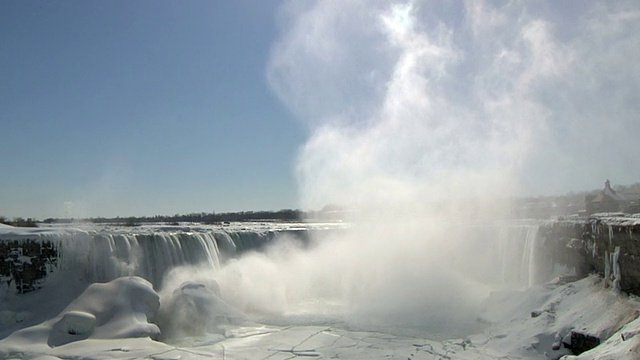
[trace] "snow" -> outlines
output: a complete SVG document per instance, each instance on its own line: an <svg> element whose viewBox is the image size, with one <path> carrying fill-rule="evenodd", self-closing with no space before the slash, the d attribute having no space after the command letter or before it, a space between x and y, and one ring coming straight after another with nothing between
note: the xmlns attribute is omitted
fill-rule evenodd
<svg viewBox="0 0 640 360"><path fill-rule="evenodd" d="M640 225L640 214L629 214L618 212L612 213L596 213L589 216L589 218L581 218L575 219L579 222L583 224L586 219L591 219L595 218L601 221L605 224L612 228L612 226L631 226Z"/></svg>
<svg viewBox="0 0 640 360"><path fill-rule="evenodd" d="M159 298L149 282L139 277L120 278L105 284L92 284L60 314L38 325L18 330L1 342L6 343L0 349L7 349L9 353L23 353L50 354L50 349L63 348L69 344L89 339L122 339L146 337L157 337L161 331L156 325L147 321L153 320L159 306Z"/></svg>
<svg viewBox="0 0 640 360"><path fill-rule="evenodd" d="M470 337L473 343L482 343L490 347L506 350L505 354L524 356L532 353L545 354L553 359L570 352L565 349L553 350L552 346L558 336L563 338L573 330L589 334L605 339L615 335L624 325L637 318L640 304L635 298L630 298L614 290L604 288L604 280L596 276L591 276L573 283L563 284L559 281L533 287L521 292L494 293L485 302L486 308L480 317L492 324L484 333ZM618 353L623 359L625 351ZM592 351L597 354L598 348ZM636 359L640 353L635 353Z"/></svg>
<svg viewBox="0 0 640 360"><path fill-rule="evenodd" d="M79 311L69 311L64 314L61 320L57 322L54 326L56 330L65 334L85 336L88 337L92 334L95 329L96 323L96 316L90 313Z"/></svg>
<svg viewBox="0 0 640 360"><path fill-rule="evenodd" d="M542 286L535 286L523 291L494 292L483 302L479 320L488 324L484 332L464 338L441 341L385 333L342 328L339 324L282 326L265 325L249 321L204 284L186 283L175 290L170 311L180 311L181 326L204 317L210 327L195 323L186 336L163 342L152 340L159 337L159 329L153 322L159 307L159 296L147 281L138 277L126 277L102 284L93 284L59 314L51 314L51 319L17 331L0 341L0 358L50 359L80 357L90 359L152 358L157 359L236 359L259 358L283 359L297 357L368 359L396 358L403 359L484 359L507 358L534 359L557 358L570 352L564 348L554 349L573 329L600 337L604 343L597 348L570 359L636 359L640 357L640 325L638 300L603 286L603 280L595 275L572 283L565 283L560 279Z"/></svg>
<svg viewBox="0 0 640 360"><path fill-rule="evenodd" d="M595 275L582 279L558 278L543 285L529 286L525 289L496 291L486 295L476 315L468 321L477 325L477 333L459 338L434 338L431 333L404 332L392 327L371 327L312 311L300 315L293 321L267 316L259 318L239 310L220 289L212 277L200 276L216 268L205 262L202 268L175 268L165 274L161 284L154 284L138 276L123 276L107 282L88 284L86 278L59 271L52 274L40 290L20 295L0 294L0 353L0 358L43 359L79 358L88 359L252 359L256 358L287 359L298 357L362 359L556 359L566 355L566 359L640 359L640 302L634 297L620 293L615 286L606 288L605 280ZM578 356L572 356L562 343L569 341L572 330L599 337L603 341L601 345ZM516 267L528 285L532 285L534 240L527 231L523 241L520 266ZM70 234L95 230L54 228L31 230L2 227L3 238L33 238L33 234ZM611 276L617 277L617 250L611 256ZM418 296L436 296L439 288L422 291ZM156 227L133 230L140 233L157 232ZM423 314L415 313L415 319L422 318ZM295 266L309 266L304 261ZM402 303L402 299L395 299L395 305ZM232 271L235 262L227 265ZM498 272L497 277L509 275Z"/></svg>

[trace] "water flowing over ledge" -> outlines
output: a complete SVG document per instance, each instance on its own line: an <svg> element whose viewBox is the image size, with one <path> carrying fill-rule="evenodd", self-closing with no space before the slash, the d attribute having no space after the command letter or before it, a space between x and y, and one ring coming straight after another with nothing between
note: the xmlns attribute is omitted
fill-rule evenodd
<svg viewBox="0 0 640 360"><path fill-rule="evenodd" d="M157 225L131 228L101 227L0 228L0 291L21 293L36 290L42 286L49 274L60 272L71 273L89 283L109 281L124 276L139 276L146 279L159 289L167 272L179 266L198 265L217 271L226 263L250 251L260 251L280 238L292 239L306 247L311 246L318 234L346 230L348 225L341 223L307 224L284 223L239 223L223 226L202 226L198 225L170 226ZM640 246L636 245L640 230L640 218L625 217L620 214L602 214L596 217L537 221L521 220L498 224L468 224L474 239L466 239L462 248L455 251L472 253L489 265L472 271L486 283L507 288L526 288L549 280L558 275L570 273L583 276L591 272L598 272L615 282L614 286L631 293L640 294L640 270L635 259L640 258ZM460 237L456 232L459 225L451 226L450 234L452 238ZM389 244L397 240L388 239Z"/></svg>
<svg viewBox="0 0 640 360"><path fill-rule="evenodd" d="M18 228L2 227L0 233L0 291L30 292L41 287L49 274L57 272L73 273L89 283L109 281L124 276L139 276L148 280L156 287L160 287L163 276L172 268L188 265L201 265L216 271L225 262L251 250L258 251L279 237L288 236L307 245L310 232L327 227L322 225L307 227L288 225L269 226L257 224L232 227L180 226L151 226L136 228L118 228L102 227L94 229L62 228Z"/></svg>
<svg viewBox="0 0 640 360"><path fill-rule="evenodd" d="M345 230L349 225L338 223L304 224L239 223L227 226L149 226L132 228L98 227L73 228L65 227L39 228L3 228L0 232L0 288L6 291L9 286L18 286L17 282L22 282L18 292L27 292L38 288L48 273L59 271L72 271L88 282L104 282L123 276L139 276L148 280L157 287L161 285L162 277L172 268L187 265L203 265L215 270L230 259L236 258L249 251L259 251L279 238L286 237L298 241L305 246L310 245L314 234ZM470 248L483 248L481 256L486 256L496 265L486 269L487 282L513 287L527 287L545 280L550 277L538 265L541 245L538 230L540 221L515 221L506 224L470 225L478 239L469 239Z"/></svg>

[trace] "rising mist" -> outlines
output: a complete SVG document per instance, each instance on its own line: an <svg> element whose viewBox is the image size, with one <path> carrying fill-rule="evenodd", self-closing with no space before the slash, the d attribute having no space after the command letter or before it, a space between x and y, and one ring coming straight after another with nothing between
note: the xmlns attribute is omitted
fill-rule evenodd
<svg viewBox="0 0 640 360"><path fill-rule="evenodd" d="M338 204L353 211L351 229L316 239L314 248L304 251L288 240L262 254L250 254L224 267L216 277L224 298L245 311L263 314L295 314L303 319L341 316L345 322L376 326L468 329L477 305L495 285L495 232L478 230L509 218L509 198L515 195L546 193L593 187L608 176L627 183L637 179L637 161L631 157L640 128L637 118L640 102L639 36L640 13L633 1L613 4L415 1L404 2L326 1L301 4L293 1L284 4L280 17L282 36L274 46L266 74L275 93L309 130L309 141L301 148L295 168L299 181L300 207L314 210L328 204Z"/></svg>

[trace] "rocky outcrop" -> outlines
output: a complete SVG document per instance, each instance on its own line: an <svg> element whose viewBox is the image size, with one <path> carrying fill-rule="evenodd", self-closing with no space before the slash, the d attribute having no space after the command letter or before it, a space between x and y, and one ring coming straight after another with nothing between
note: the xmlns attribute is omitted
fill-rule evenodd
<svg viewBox="0 0 640 360"><path fill-rule="evenodd" d="M640 295L640 217L627 217L616 214L616 216L609 215L592 217L581 219L564 219L545 223L540 227L539 236L543 237L542 245L548 259L554 263L561 264L574 268L578 274L586 274L592 272L601 273L605 278L605 286L611 286L632 294Z"/></svg>
<svg viewBox="0 0 640 360"><path fill-rule="evenodd" d="M37 289L46 276L55 266L57 262L57 250L52 242L39 240L23 239L25 240L0 241L0 279L7 287L14 287L20 293L30 292Z"/></svg>
<svg viewBox="0 0 640 360"><path fill-rule="evenodd" d="M564 346L571 350L574 355L579 355L596 347L600 344L601 340L597 337L590 334L585 333L577 331L571 331L570 336L570 343L564 343Z"/></svg>

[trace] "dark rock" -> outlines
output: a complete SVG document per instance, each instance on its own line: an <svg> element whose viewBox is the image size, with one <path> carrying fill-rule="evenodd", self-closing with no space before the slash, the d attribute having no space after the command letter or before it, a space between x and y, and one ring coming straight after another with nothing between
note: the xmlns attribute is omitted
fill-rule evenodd
<svg viewBox="0 0 640 360"><path fill-rule="evenodd" d="M595 272L604 275L606 271L606 258L611 256L618 247L617 265L621 272L613 279L605 279L606 284L612 283L625 292L640 295L640 225L633 221L617 222L595 218L586 218L578 220L560 220L548 222L541 225L539 232L543 246L541 258L547 261L548 268L552 269L554 264L561 264L573 268L579 277Z"/></svg>
<svg viewBox="0 0 640 360"><path fill-rule="evenodd" d="M569 347L574 355L578 355L582 353L590 350L600 345L600 340L598 337L588 334L577 331L571 331L571 343Z"/></svg>
<svg viewBox="0 0 640 360"><path fill-rule="evenodd" d="M33 239L24 239L22 240L16 240L0 241L0 276L4 277L8 285L14 284L18 293L24 293L36 290L40 287L39 282L45 279L57 262L57 250L51 242Z"/></svg>

